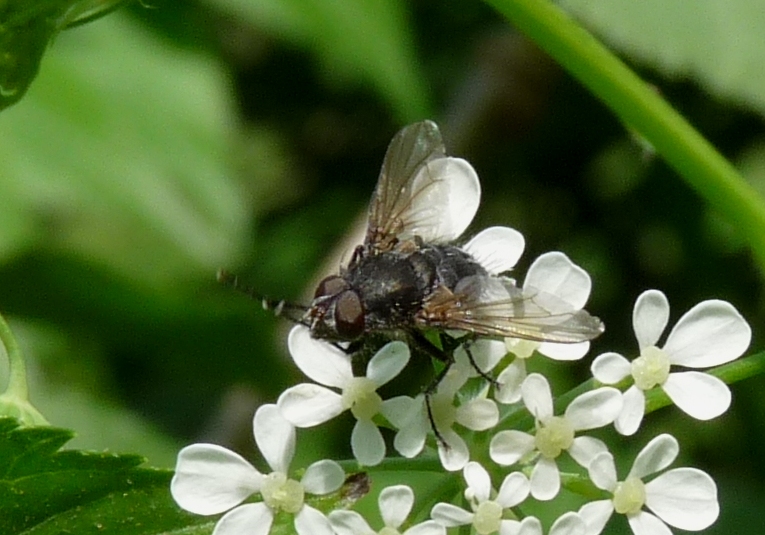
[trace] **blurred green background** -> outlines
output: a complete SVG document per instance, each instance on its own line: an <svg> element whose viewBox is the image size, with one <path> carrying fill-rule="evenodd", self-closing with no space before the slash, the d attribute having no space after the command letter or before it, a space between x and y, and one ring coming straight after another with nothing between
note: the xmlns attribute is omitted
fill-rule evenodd
<svg viewBox="0 0 765 535"><path fill-rule="evenodd" d="M154 466L172 466L179 446L199 439L231 445L251 455L251 417L256 404L273 401L286 386L303 379L284 353L286 326L245 297L215 283L215 271L223 266L266 295L303 301L317 278L337 268L353 246L346 238L361 221L389 139L402 125L430 117L440 124L449 152L469 159L481 177L484 196L472 233L488 225L510 225L525 234L527 245L519 273L542 251L561 249L591 273L594 287L588 309L605 320L608 331L593 344L592 356L611 349L634 356L631 314L635 298L645 289L660 288L670 297L673 321L703 298L730 300L754 326L753 350L761 349L762 277L736 230L714 212L640 140L544 54L481 2L376 0L160 0L134 6L57 35L42 60L39 75L23 99L0 114L0 310L9 319L32 364L32 400L54 425L76 429L74 447L143 453ZM760 0L652 0L643 2L567 0L560 3L609 44L716 145L765 194L765 44L761 30L765 17ZM721 486L722 518L706 533L764 533L759 507L765 498L765 408L762 378L735 385L733 410L713 422L699 423L672 409L654 414L636 439L622 439L625 452L633 452L667 427L680 437L684 462L708 470ZM551 367L558 393L588 377L588 360ZM347 455L347 439L329 433L315 448ZM627 530L619 523L609 534Z"/></svg>

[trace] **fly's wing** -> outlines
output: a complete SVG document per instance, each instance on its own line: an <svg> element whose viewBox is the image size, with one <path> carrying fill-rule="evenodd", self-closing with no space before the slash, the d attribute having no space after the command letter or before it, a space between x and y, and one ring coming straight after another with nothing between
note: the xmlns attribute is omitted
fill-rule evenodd
<svg viewBox="0 0 765 535"><path fill-rule="evenodd" d="M406 127L397 133L388 147L375 191L370 204L368 226L365 242L375 253L393 249L397 243L418 237L427 242L436 243L454 240L463 232L476 212L480 195L480 187L476 173L466 161L456 158L446 157L444 145L437 125L431 121L423 121Z"/></svg>
<svg viewBox="0 0 765 535"><path fill-rule="evenodd" d="M511 279L487 276L472 276L461 280L453 292L445 288L438 289L427 299L417 318L421 326L468 331L483 336L520 338L529 340L565 343L576 343L593 339L604 331L603 322L583 310L575 309L556 296L532 289L516 287Z"/></svg>

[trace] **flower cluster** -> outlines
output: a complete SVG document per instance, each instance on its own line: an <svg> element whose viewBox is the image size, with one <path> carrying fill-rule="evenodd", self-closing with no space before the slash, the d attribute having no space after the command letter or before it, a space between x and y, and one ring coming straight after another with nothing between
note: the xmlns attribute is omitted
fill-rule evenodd
<svg viewBox="0 0 765 535"><path fill-rule="evenodd" d="M194 444L180 451L171 490L179 507L200 515L224 514L216 524L214 535L254 535L270 533L273 524L292 522L299 535L445 535L450 527L469 526L478 535L542 535L544 523L552 535L598 535L615 514L624 515L634 535L671 534L669 526L697 532L713 524L719 513L715 483L709 475L695 468L669 468L680 452L677 440L667 433L656 436L639 452L624 480L617 475L615 454L602 438L608 427L625 436L637 433L646 412L646 392L660 388L685 414L702 421L721 415L730 406L731 392L721 380L700 370L735 360L748 348L751 328L730 303L715 300L701 302L682 316L661 345L660 339L669 321L669 302L662 292L650 289L638 297L632 315L638 349L633 360L611 351L597 356L590 365L594 379L564 406L556 403L549 380L543 374L527 372L527 361L539 355L558 361L580 360L589 352L590 342L531 335L502 339L461 336L465 333L446 333L460 344L452 353L453 362L434 386L419 394L383 398L378 390L395 379L410 361L410 349L403 341L390 341L368 359L364 376L356 375L344 347L313 338L310 328L298 325L289 333L288 347L295 364L313 381L290 387L272 404L259 407L253 421L254 438L271 472L262 473L236 453L212 444ZM295 450L296 428L314 428L348 411L355 420L349 444L358 465L384 471L389 457L437 456L443 469L432 489L417 502L412 487L398 482L377 492L381 524L350 509L358 497L348 499L346 474L337 462L327 460L311 463L297 480L288 471ZM539 297L551 318L576 318L590 296L591 283L589 275L561 252L549 252L533 261L518 289L519 295ZM479 200L464 197L480 191L474 172L466 161L443 157L428 168L462 184L456 194L440 199L445 206L429 206L429 216L441 219L442 238L453 239L464 231L475 213L458 207L477 206ZM462 248L492 276L499 277L513 268L523 253L524 238L514 229L495 226L478 234ZM580 496L581 507L553 519L529 515L525 506L528 497L544 502L557 498L563 489L574 492L590 485ZM395 474L406 480L399 461ZM542 334L560 327L552 322ZM585 501L600 492L604 499ZM598 428L600 438L588 434Z"/></svg>

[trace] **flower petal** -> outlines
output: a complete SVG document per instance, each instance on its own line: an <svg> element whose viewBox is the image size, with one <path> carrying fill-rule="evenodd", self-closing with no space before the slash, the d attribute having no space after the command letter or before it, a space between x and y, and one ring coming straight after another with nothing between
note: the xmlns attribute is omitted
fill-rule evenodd
<svg viewBox="0 0 765 535"><path fill-rule="evenodd" d="M290 354L298 367L305 375L317 382L326 386L341 388L353 377L350 358L339 349L324 341L315 339L311 336L310 331L307 327L299 325L292 328L288 336L288 346Z"/></svg>
<svg viewBox="0 0 765 535"><path fill-rule="evenodd" d="M590 348L590 341L576 343L566 343L544 342L539 345L538 352L553 360L560 361L574 361L579 360L586 355Z"/></svg>
<svg viewBox="0 0 765 535"><path fill-rule="evenodd" d="M497 381L500 386L495 392L495 397L498 402L505 404L510 404L520 401L522 393L521 386L527 375L526 373L525 360L516 358L497 376Z"/></svg>
<svg viewBox="0 0 765 535"><path fill-rule="evenodd" d="M671 435L665 433L657 436L650 441L638 454L629 473L629 477L635 477L641 479L647 476L662 470L671 464L676 458L679 452L679 445L676 439Z"/></svg>
<svg viewBox="0 0 765 535"><path fill-rule="evenodd" d="M365 519L358 513L354 511L344 510L333 510L328 516L330 522L337 535L377 535L377 532L371 528Z"/></svg>
<svg viewBox="0 0 765 535"><path fill-rule="evenodd" d="M406 365L410 358L410 353L409 348L403 341L394 341L387 344L377 352L367 365L367 378L371 380L378 388L396 377Z"/></svg>
<svg viewBox="0 0 765 535"><path fill-rule="evenodd" d="M499 432L492 438L489 449L490 457L494 462L503 466L509 466L519 461L522 457L530 452L534 449L535 436L516 430L504 430Z"/></svg>
<svg viewBox="0 0 765 535"><path fill-rule="evenodd" d="M665 295L661 292L657 290L649 290L642 293L636 301L633 311L633 327L639 346L641 350L647 347L656 345L667 324L669 316L669 304Z"/></svg>
<svg viewBox="0 0 765 535"><path fill-rule="evenodd" d="M470 524L474 517L473 513L468 512L461 508L449 503L437 503L431 511L431 517L440 524L446 527L453 527Z"/></svg>
<svg viewBox="0 0 765 535"><path fill-rule="evenodd" d="M591 371L595 379L605 384L615 384L631 374L631 366L629 361L620 354L612 352L608 352L600 355L594 359L591 365Z"/></svg>
<svg viewBox="0 0 765 535"><path fill-rule="evenodd" d="M307 467L301 480L301 484L308 493L316 495L323 495L338 490L342 485L345 479L345 474L341 466L333 460L321 460L311 464Z"/></svg>
<svg viewBox="0 0 765 535"><path fill-rule="evenodd" d="M669 356L673 364L696 368L710 367L726 363L740 356L749 346L751 339L751 327L730 303L718 300L708 300L698 304L682 316L671 332L663 349Z"/></svg>
<svg viewBox="0 0 765 535"><path fill-rule="evenodd" d="M259 449L270 467L275 471L287 473L291 461L294 455L296 436L294 427L282 415L276 404L266 404L258 408L254 416L253 423L254 436Z"/></svg>
<svg viewBox="0 0 765 535"><path fill-rule="evenodd" d="M254 493L259 492L263 477L251 464L238 454L220 446L211 444L193 444L184 448L179 452L174 476L171 482L171 494L180 507L195 514L208 515L221 513L237 505Z"/></svg>
<svg viewBox="0 0 765 535"><path fill-rule="evenodd" d="M640 511L637 513L627 517L631 529L634 535L673 535L672 532L667 525L654 515L644 511Z"/></svg>
<svg viewBox="0 0 765 535"><path fill-rule="evenodd" d="M469 489L478 502L482 502L488 500L492 489L490 477L487 471L480 463L474 461L466 464L463 470L463 475Z"/></svg>
<svg viewBox="0 0 765 535"><path fill-rule="evenodd" d="M406 485L396 485L387 487L381 491L378 500L379 509L385 526L397 529L402 525L411 511L414 503L414 494L411 488Z"/></svg>
<svg viewBox="0 0 765 535"><path fill-rule="evenodd" d="M612 423L620 413L623 407L622 394L619 390L611 387L601 387L577 396L568 406L565 411L565 419L578 431L598 428Z"/></svg>
<svg viewBox="0 0 765 535"><path fill-rule="evenodd" d="M586 528L586 524L582 517L578 513L572 512L567 512L559 517L550 528L549 535L584 535L587 533Z"/></svg>
<svg viewBox="0 0 765 535"><path fill-rule="evenodd" d="M506 519L501 520L499 535L543 535L543 532L541 522L536 517L528 516L521 521Z"/></svg>
<svg viewBox="0 0 765 535"><path fill-rule="evenodd" d="M560 474L555 460L541 457L537 462L532 471L530 479L531 495L536 499L542 501L550 500L556 496L560 489Z"/></svg>
<svg viewBox="0 0 765 535"><path fill-rule="evenodd" d="M446 535L446 527L434 520L428 520L415 525L406 530L402 535Z"/></svg>
<svg viewBox="0 0 765 535"><path fill-rule="evenodd" d="M481 189L477 174L471 165L463 159L451 157L433 159L424 166L412 181L412 190L420 193L410 199L409 212L417 215L417 224L408 224L406 232L399 235L399 239L408 239L418 235L425 242L441 243L455 241L470 224L479 206Z"/></svg>
<svg viewBox="0 0 765 535"><path fill-rule="evenodd" d="M512 472L505 477L495 500L498 503L504 508L508 508L513 507L521 503L528 497L530 490L530 484L528 479L522 472Z"/></svg>
<svg viewBox="0 0 765 535"><path fill-rule="evenodd" d="M525 241L522 234L514 229L507 227L496 226L487 228L475 235L462 249L469 254L488 272L495 275L511 270L516 264L523 252L525 245Z"/></svg>
<svg viewBox="0 0 765 535"><path fill-rule="evenodd" d="M351 437L351 444L353 455L362 466L374 466L380 463L385 455L385 443L380 431L374 423L370 420L359 419L354 426Z"/></svg>
<svg viewBox="0 0 765 535"><path fill-rule="evenodd" d="M604 500L599 500L587 503L579 509L578 513L584 521L586 525L586 531L587 535L597 535L602 532L606 524L612 515L614 510L612 501L609 499Z"/></svg>
<svg viewBox="0 0 765 535"><path fill-rule="evenodd" d="M668 396L678 407L689 415L699 420L708 420L721 415L728 409L731 403L731 393L729 387L719 378L700 372L691 371L671 373L662 388Z"/></svg>
<svg viewBox="0 0 765 535"><path fill-rule="evenodd" d="M591 481L599 488L611 492L614 490L617 484L617 478L616 469L613 456L610 452L603 452L595 456L590 463L588 467L588 473Z"/></svg>
<svg viewBox="0 0 765 535"><path fill-rule="evenodd" d="M303 383L289 388L282 393L277 400L277 404L282 415L285 419L294 425L301 428L310 427L323 423L342 413L347 408L343 406L341 395L322 386L309 383Z"/></svg>
<svg viewBox="0 0 765 535"><path fill-rule="evenodd" d="M594 437L582 436L575 438L572 445L567 451L575 461L583 467L587 468L594 458L599 454L608 451L607 447L604 442Z"/></svg>
<svg viewBox="0 0 765 535"><path fill-rule="evenodd" d="M526 407L536 418L541 420L553 416L553 403L552 396L549 384L546 378L542 374L534 373L527 376L521 387L523 400Z"/></svg>
<svg viewBox="0 0 765 535"><path fill-rule="evenodd" d="M508 352L505 344L503 341L481 338L477 340L469 343L469 351L477 368L486 373L492 370L497 364ZM456 349L454 355L457 362L466 361L470 376L474 377L479 375L477 370L470 363L465 348L465 343Z"/></svg>
<svg viewBox="0 0 765 535"><path fill-rule="evenodd" d="M646 504L656 515L669 524L680 529L692 531L700 531L710 526L719 517L719 506L717 498L717 488L713 479L703 471L693 468L679 468L665 472L646 484Z"/></svg>
<svg viewBox="0 0 765 535"><path fill-rule="evenodd" d="M295 530L298 535L335 535L328 518L320 511L306 504L302 508L295 516L294 523Z"/></svg>
<svg viewBox="0 0 765 535"><path fill-rule="evenodd" d="M443 467L448 471L454 471L462 469L467 463L469 459L469 450L464 440L456 433L450 429L445 430L439 430L446 444L446 446L439 441L438 448L439 456Z"/></svg>
<svg viewBox="0 0 765 535"><path fill-rule="evenodd" d="M633 385L626 391L622 394L623 405L622 410L613 424L617 432L625 436L631 436L637 431L642 421L645 411L645 396L642 390Z"/></svg>
<svg viewBox="0 0 765 535"><path fill-rule="evenodd" d="M499 412L496 403L492 400L481 398L475 398L458 407L455 413L455 420L465 427L474 431L482 431L494 427L497 423L499 419Z"/></svg>
<svg viewBox="0 0 765 535"><path fill-rule="evenodd" d="M424 446L427 433L430 429L430 425L424 413L421 417L414 418L406 426L401 428L394 438L394 448L403 456L407 458L412 458L421 452Z"/></svg>
<svg viewBox="0 0 765 535"><path fill-rule="evenodd" d="M267 535L270 531L273 520L273 513L263 502L245 504L235 508L225 515L217 522L212 535L239 535L243 534L254 535Z"/></svg>
<svg viewBox="0 0 765 535"><path fill-rule="evenodd" d="M523 285L524 289L535 288L560 299L561 305L566 307L559 310L551 310L551 312L564 312L583 308L589 296L591 289L591 280L587 272L575 264L563 252L549 252L538 257L529 268Z"/></svg>

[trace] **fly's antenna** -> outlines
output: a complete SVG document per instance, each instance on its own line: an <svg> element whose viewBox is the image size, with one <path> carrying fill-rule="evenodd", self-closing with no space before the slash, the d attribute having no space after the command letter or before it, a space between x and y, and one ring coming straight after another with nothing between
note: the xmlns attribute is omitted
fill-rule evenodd
<svg viewBox="0 0 765 535"><path fill-rule="evenodd" d="M216 276L218 282L234 289L248 296L254 300L260 301L264 310L271 311L277 316L283 317L295 323L306 324L306 322L303 318L304 313L308 310L308 306L288 302L284 300L276 300L270 299L261 295L252 287L241 284L238 277L223 269L219 269Z"/></svg>

